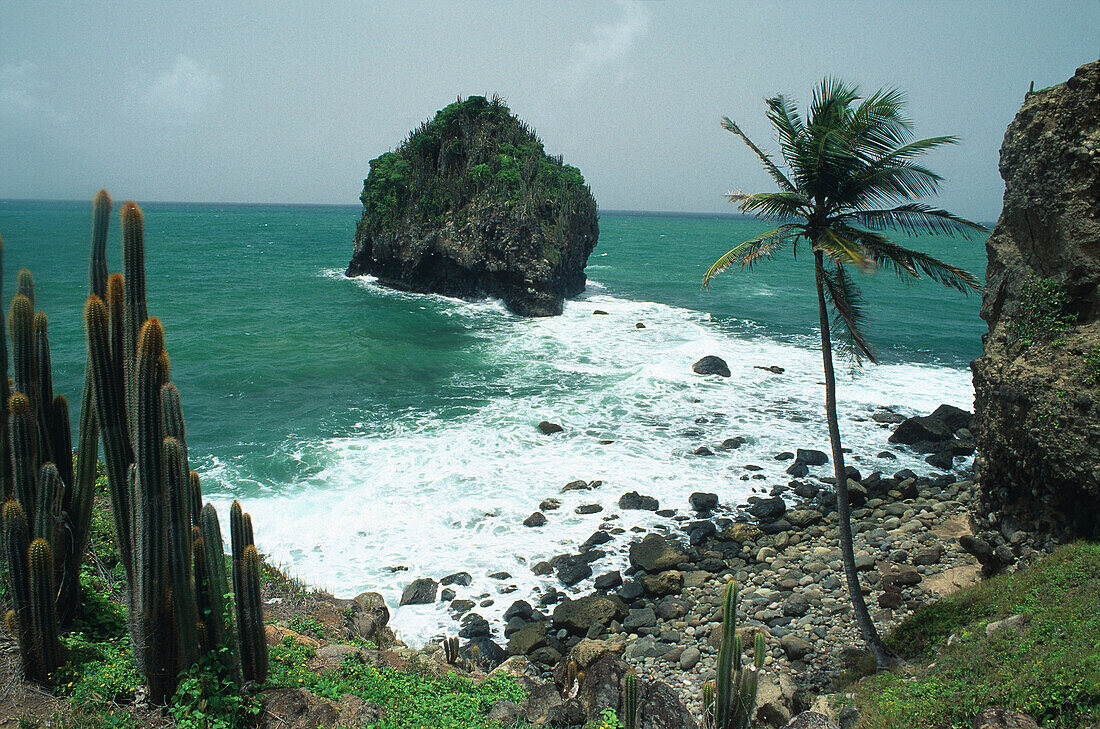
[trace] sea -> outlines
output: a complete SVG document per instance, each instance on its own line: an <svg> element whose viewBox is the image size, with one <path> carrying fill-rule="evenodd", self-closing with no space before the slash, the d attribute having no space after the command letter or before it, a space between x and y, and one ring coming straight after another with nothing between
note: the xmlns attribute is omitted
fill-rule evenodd
<svg viewBox="0 0 1100 729"><path fill-rule="evenodd" d="M145 214L149 313L164 323L173 379L182 395L192 467L201 473L204 495L227 521L229 503L238 498L254 518L257 547L298 579L346 598L371 589L385 596L397 634L413 646L457 629L446 603L398 606L402 589L414 579L468 571L473 583L452 588L492 622L516 599L534 600L557 580L531 572L537 562L573 550L606 521L616 534L594 574L626 567L628 546L641 530L670 528L677 522L654 512L619 510L618 497L635 490L684 516L692 492L713 492L727 510L790 480L776 454L801 448L828 450L812 261L804 248L715 278L707 291L700 284L708 265L739 242L766 229L766 223L732 216L601 211L599 242L588 261L588 288L555 318L515 317L497 300L468 301L390 290L368 277L346 278L359 206L141 203ZM970 410L974 394L968 364L981 353L980 295L968 296L926 280L907 283L884 271L854 275L864 294L878 365L838 358L838 406L843 444L860 471L933 470L919 456L887 442L890 431L869 417L883 406L903 415L926 414L943 402ZM49 317L55 388L77 412L86 355L81 314L88 287L91 202L0 201L4 300L13 295L16 271L26 267L35 275L36 307ZM925 236L899 240L985 277L984 240ZM726 360L731 377L694 375L691 364L707 354ZM548 497L561 500L542 527L525 527L522 522ZM108 267L121 269L117 216L113 216ZM598 489L561 491L574 480L602 481ZM536 427L543 420L561 424L563 432L546 437ZM747 441L737 450L722 450L718 444L739 435ZM581 505L602 507L596 513L576 514ZM589 579L564 592L591 590ZM694 455L704 445L716 455Z"/></svg>

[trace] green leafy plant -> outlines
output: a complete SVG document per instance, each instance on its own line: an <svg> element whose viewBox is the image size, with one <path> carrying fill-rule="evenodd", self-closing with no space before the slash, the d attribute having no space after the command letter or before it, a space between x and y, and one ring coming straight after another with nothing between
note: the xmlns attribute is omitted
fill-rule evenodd
<svg viewBox="0 0 1100 729"><path fill-rule="evenodd" d="M253 726L261 708L259 700L254 696L240 692L235 678L229 670L224 656L219 657L216 653L207 653L182 673L168 710L178 729L242 729Z"/></svg>
<svg viewBox="0 0 1100 729"><path fill-rule="evenodd" d="M853 686L863 728L878 729L907 726L971 727L976 714L991 704L1027 713L1043 727L1070 729L1089 725L1100 713L1100 616L1094 608L1100 599L1100 544L1080 542L1063 546L1025 570L991 578L917 610L887 638L889 644L912 662L905 673L880 673ZM1027 618L1018 632L1008 631L988 636L985 628L990 622L1021 613Z"/></svg>
<svg viewBox="0 0 1100 729"><path fill-rule="evenodd" d="M1084 368L1085 372L1084 377L1084 381L1087 386L1096 386L1100 381L1100 346L1084 353L1083 358Z"/></svg>
<svg viewBox="0 0 1100 729"><path fill-rule="evenodd" d="M1049 342L1055 346L1060 346L1064 341L1064 334L1071 329L1074 319L1065 310L1068 298L1054 280L1029 274L1021 284L1015 312L1011 321L1009 334L1013 342L1019 342L1026 348L1042 342Z"/></svg>
<svg viewBox="0 0 1100 729"><path fill-rule="evenodd" d="M598 717L594 718L584 725L584 729L623 729L623 725L614 709L610 708L605 708L599 713Z"/></svg>
<svg viewBox="0 0 1100 729"><path fill-rule="evenodd" d="M323 624L316 618L309 616L295 615L290 619L289 624L290 629L301 634L309 635L318 639L324 639L327 635Z"/></svg>

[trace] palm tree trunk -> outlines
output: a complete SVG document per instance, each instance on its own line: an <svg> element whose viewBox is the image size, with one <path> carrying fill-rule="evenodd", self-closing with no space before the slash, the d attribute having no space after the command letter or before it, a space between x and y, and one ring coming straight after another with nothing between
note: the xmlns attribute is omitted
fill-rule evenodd
<svg viewBox="0 0 1100 729"><path fill-rule="evenodd" d="M822 355L825 379L826 403L826 415L835 474L838 517L838 530L847 587L858 627L865 642L874 655L879 669L898 663L898 657L882 643L869 613L860 585L855 565L850 517L849 494L836 409L835 384L829 322L823 286L823 252L815 251L815 277L818 297Z"/></svg>

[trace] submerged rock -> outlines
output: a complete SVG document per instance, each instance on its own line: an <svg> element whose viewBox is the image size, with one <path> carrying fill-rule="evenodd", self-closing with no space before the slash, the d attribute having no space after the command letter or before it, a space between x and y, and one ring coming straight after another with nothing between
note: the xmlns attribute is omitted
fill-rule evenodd
<svg viewBox="0 0 1100 729"><path fill-rule="evenodd" d="M499 100L473 96L447 106L414 132L397 149L372 160L361 198L364 206L347 275L374 274L382 284L396 288L464 298L500 297L510 310L523 316L547 316L561 314L564 298L575 296L585 289L585 264L598 239L597 206L579 170L545 153L540 139Z"/></svg>
<svg viewBox="0 0 1100 729"><path fill-rule="evenodd" d="M708 355L695 362L691 369L696 373L703 375L716 374L723 377L730 377L731 373L727 364L722 358L712 355Z"/></svg>

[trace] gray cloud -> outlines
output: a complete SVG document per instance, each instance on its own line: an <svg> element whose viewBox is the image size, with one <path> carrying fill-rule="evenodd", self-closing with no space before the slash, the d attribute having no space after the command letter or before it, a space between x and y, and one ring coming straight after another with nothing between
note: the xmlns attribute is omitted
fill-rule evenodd
<svg viewBox="0 0 1100 729"><path fill-rule="evenodd" d="M619 0L615 3L621 14L613 23L599 24L592 28L590 37L575 44L570 65L554 74L555 79L569 90L574 90L597 73L626 59L634 48L637 42L648 34L652 13L648 7L637 0Z"/></svg>
<svg viewBox="0 0 1100 729"><path fill-rule="evenodd" d="M6 63L0 66L0 114L21 119L28 122L44 122L67 123L73 121L73 115L66 111L56 108L42 97L47 86L38 78L38 65L31 61L23 61L19 63Z"/></svg>
<svg viewBox="0 0 1100 729"><path fill-rule="evenodd" d="M157 112L166 114L175 119L186 121L198 116L210 108L216 100L222 88L222 83L219 77L206 66L185 55L177 55L171 68L158 74L153 80L144 98L147 105Z"/></svg>

